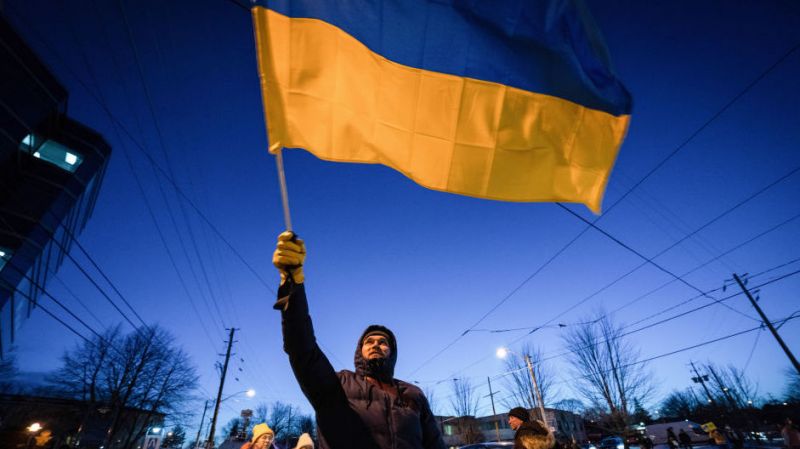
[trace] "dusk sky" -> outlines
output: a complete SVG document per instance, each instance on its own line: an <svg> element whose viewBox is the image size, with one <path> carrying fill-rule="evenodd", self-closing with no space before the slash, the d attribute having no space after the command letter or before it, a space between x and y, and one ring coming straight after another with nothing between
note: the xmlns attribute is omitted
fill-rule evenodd
<svg viewBox="0 0 800 449"><path fill-rule="evenodd" d="M294 228L307 243L306 287L318 340L336 369L352 369L356 339L367 325L380 322L395 331L399 343L396 376L434 392L434 412L449 414L450 378L469 378L487 395L486 376L500 376L506 369L493 353L502 345L518 351L524 343L539 347L547 357L563 353L563 335L571 325L601 311L632 330L712 302L696 288L719 301L740 291L735 284L719 290L734 274L751 273L750 287L760 286L760 306L775 321L800 311L800 6L797 1L593 1L587 2L605 38L617 73L632 94L634 105L629 132L619 154L599 218L579 204L566 207L606 231L605 236L555 204L497 202L432 191L383 166L324 162L302 150L286 150L285 159ZM279 313L271 309L279 276L270 261L276 237L284 228L274 158L268 154L250 13L232 0L164 1L3 1L6 16L69 90L68 115L101 132L114 149L93 216L78 239L145 321L165 326L193 359L201 377L196 416L219 385L214 363L222 360L227 327L238 327L225 395L254 387L257 397L236 396L223 404L220 427L244 408L280 400L312 412L295 381L282 348ZM658 387L648 407L651 412L669 391L691 387L689 361L736 365L758 384L761 396L782 394L790 363L768 331L755 331L652 360L647 365ZM627 336L645 360L759 326L757 315L743 294ZM54 369L78 338L45 314L35 310L18 335L16 352L20 370L38 372ZM97 330L125 321L68 259L46 287ZM576 375L561 356L546 361L556 380L556 399L579 398L571 386ZM794 353L800 353L800 320L792 320L779 329ZM501 399L510 394L501 377L492 381ZM678 281L653 265L644 263L631 249L684 280ZM483 398L480 415L492 413L489 399ZM87 259L74 248L72 254L88 268ZM567 327L548 326L528 335L535 326L561 323ZM106 282L102 287L121 303ZM547 263L580 233L576 241Z"/></svg>

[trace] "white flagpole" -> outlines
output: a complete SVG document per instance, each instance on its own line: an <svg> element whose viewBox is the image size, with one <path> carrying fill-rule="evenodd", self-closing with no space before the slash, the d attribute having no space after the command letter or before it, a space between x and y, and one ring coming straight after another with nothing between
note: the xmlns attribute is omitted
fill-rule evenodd
<svg viewBox="0 0 800 449"><path fill-rule="evenodd" d="M280 187L284 218L286 229L288 231L292 231L292 225L290 211L289 207L288 192L285 175L282 152L282 148L278 142L273 146L277 148L276 152L272 147L269 152L275 152L277 169Z"/></svg>

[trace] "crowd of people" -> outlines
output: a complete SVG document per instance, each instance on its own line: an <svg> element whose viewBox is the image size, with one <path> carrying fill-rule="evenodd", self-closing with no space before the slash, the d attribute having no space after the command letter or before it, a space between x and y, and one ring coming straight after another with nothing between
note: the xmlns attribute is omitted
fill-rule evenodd
<svg viewBox="0 0 800 449"><path fill-rule="evenodd" d="M242 445L241 449L277 449L273 443L275 436L274 432L265 422L254 426L252 430L252 435L251 440ZM308 433L303 433L299 438L293 449L314 449L314 443L311 437Z"/></svg>

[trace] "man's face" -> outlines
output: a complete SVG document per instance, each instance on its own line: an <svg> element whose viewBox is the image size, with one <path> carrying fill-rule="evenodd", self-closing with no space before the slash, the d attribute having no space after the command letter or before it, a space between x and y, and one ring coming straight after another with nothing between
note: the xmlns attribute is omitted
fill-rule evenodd
<svg viewBox="0 0 800 449"><path fill-rule="evenodd" d="M272 442L273 436L269 434L263 434L254 442L253 447L256 449L263 449L269 446L270 443Z"/></svg>
<svg viewBox="0 0 800 449"><path fill-rule="evenodd" d="M370 335L365 338L362 345L362 357L366 360L381 358L389 358L391 353L391 349L388 341L386 337L381 335Z"/></svg>
<svg viewBox="0 0 800 449"><path fill-rule="evenodd" d="M514 416L509 416L508 421L509 425L511 429L516 431L522 424L523 422L522 420Z"/></svg>

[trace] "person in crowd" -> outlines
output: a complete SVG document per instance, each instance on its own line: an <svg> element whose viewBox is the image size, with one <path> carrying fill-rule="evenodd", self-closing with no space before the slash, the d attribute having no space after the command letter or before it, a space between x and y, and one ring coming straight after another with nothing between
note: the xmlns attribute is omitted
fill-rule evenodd
<svg viewBox="0 0 800 449"><path fill-rule="evenodd" d="M355 355L355 371L345 370L336 372L316 342L305 291L303 265L306 255L305 243L289 231L279 235L272 262L280 272L281 282L278 292L278 300L273 307L281 311L284 348L297 381L316 413L320 449L445 449L436 420L422 391L414 385L394 378L394 370L398 355L397 341L392 331L382 325L370 325L357 340ZM388 308L375 300L373 309L382 317L389 316Z"/></svg>
<svg viewBox="0 0 800 449"><path fill-rule="evenodd" d="M645 434L640 437L640 445L641 449L653 449L654 445L654 444L653 440L647 435Z"/></svg>
<svg viewBox="0 0 800 449"><path fill-rule="evenodd" d="M553 434L540 420L531 420L528 410L522 407L514 407L508 413L508 421L509 425L515 432L513 449L550 449L554 447L555 443L555 439Z"/></svg>
<svg viewBox="0 0 800 449"><path fill-rule="evenodd" d="M266 449L271 447L274 436L273 430L265 423L254 425L252 433L253 433L251 440L245 443L240 449Z"/></svg>
<svg viewBox="0 0 800 449"><path fill-rule="evenodd" d="M691 438L687 432L683 429L680 429L678 434L678 438L680 445L681 449L691 449L692 447L692 442Z"/></svg>
<svg viewBox="0 0 800 449"><path fill-rule="evenodd" d="M303 433L299 438L296 445L293 449L314 449L314 445L313 441L311 437L308 433Z"/></svg>
<svg viewBox="0 0 800 449"><path fill-rule="evenodd" d="M727 448L727 440L725 435L716 428L709 432L709 435L712 439L715 445L721 448Z"/></svg>
<svg viewBox="0 0 800 449"><path fill-rule="evenodd" d="M784 443L784 447L788 449L800 449L800 432L797 428L793 423L791 419L787 418L784 423L784 425L781 430L781 434L783 438Z"/></svg>
<svg viewBox="0 0 800 449"><path fill-rule="evenodd" d="M667 444L669 448L670 449L678 449L679 447L679 442L677 437L672 427L668 427L667 430Z"/></svg>

